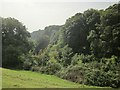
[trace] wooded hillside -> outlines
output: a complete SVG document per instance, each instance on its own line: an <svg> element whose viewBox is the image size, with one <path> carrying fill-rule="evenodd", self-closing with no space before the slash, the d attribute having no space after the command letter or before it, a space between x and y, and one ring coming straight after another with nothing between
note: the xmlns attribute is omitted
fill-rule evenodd
<svg viewBox="0 0 120 90"><path fill-rule="evenodd" d="M17 20L13 18L2 18L2 27L3 61L3 67L10 68L17 68L21 69L34 71L43 73L48 74L55 75L61 78L82 84L96 86L101 86L103 87L108 86L115 88L119 88L120 86L120 12L120 3L110 6L104 10L89 9L87 10L82 13L78 13L66 20L65 24L60 26L55 25L46 27L45 30L41 30L31 33L31 39L30 37L30 33L26 31L25 27L22 23Z"/></svg>

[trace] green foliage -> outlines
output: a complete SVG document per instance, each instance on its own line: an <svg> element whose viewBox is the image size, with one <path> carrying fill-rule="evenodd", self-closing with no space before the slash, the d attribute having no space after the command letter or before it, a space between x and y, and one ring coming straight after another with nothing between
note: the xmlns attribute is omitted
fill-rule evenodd
<svg viewBox="0 0 120 90"><path fill-rule="evenodd" d="M24 70L33 70L33 68L31 67L38 66L38 61L37 63L38 59L38 56L33 55L35 56L31 55L34 53L30 52L26 55L24 55L24 54L20 56L20 60L23 62L22 67Z"/></svg>
<svg viewBox="0 0 120 90"><path fill-rule="evenodd" d="M115 88L116 88L120 87L120 78L119 73L116 73L112 71L105 72L101 70L97 69L95 69L90 72L86 74L85 79L85 81L86 79L85 84L89 85L102 86L102 87L105 86L109 86Z"/></svg>
<svg viewBox="0 0 120 90"><path fill-rule="evenodd" d="M112 6L111 6L104 11L102 11L100 20L101 22L101 23L96 25L96 29L92 30L89 34L88 39L90 42L91 52L96 56L101 58L102 57L112 57L110 56L115 55L119 57L120 53L120 48L119 50L120 44L120 33L119 29L120 27L120 23L119 16L120 18L120 13L118 13L118 9L119 11L118 6L120 4L116 4Z"/></svg>
<svg viewBox="0 0 120 90"><path fill-rule="evenodd" d="M20 55L20 51L19 51L16 48L11 45L9 45L5 48L5 50L3 50L3 59L2 60L4 61L2 63L3 63L3 67L9 67L10 68L10 67L13 67L18 65L19 66L19 64L21 64L23 62L19 60L19 57L18 57ZM6 53L6 54L5 53ZM4 55L5 54L5 55Z"/></svg>
<svg viewBox="0 0 120 90"><path fill-rule="evenodd" d="M89 63L95 61L97 61L94 55L83 55L85 54L78 55L77 53L72 57L71 61L72 59L71 64L73 65L77 65L75 64L81 65L83 63Z"/></svg>
<svg viewBox="0 0 120 90"><path fill-rule="evenodd" d="M3 89L8 88L16 88L14 89L19 88L31 88L29 89L34 90L34 88L102 88L100 87L91 86L83 85L76 83L61 79L55 76L51 75L47 75L39 73L28 71L18 70L20 71L14 70L5 69L0 68L1 69L2 69L2 73L3 75L2 80L3 78L2 83L2 87Z"/></svg>
<svg viewBox="0 0 120 90"><path fill-rule="evenodd" d="M81 65L82 66L78 65L73 66L71 65L66 68L60 69L62 70L58 72L57 75L58 76L64 79L66 79L74 82L81 83L82 84L84 80L84 74L86 69Z"/></svg>
<svg viewBox="0 0 120 90"><path fill-rule="evenodd" d="M71 48L67 47L69 46L68 45L64 46L61 50L61 61L62 61L64 66L67 66L71 64L71 60L72 56L73 53Z"/></svg>
<svg viewBox="0 0 120 90"><path fill-rule="evenodd" d="M47 62L46 69L47 70L46 73L49 74L55 74L60 70L62 66L61 67L60 63L56 63L58 62L53 58L52 58Z"/></svg>
<svg viewBox="0 0 120 90"><path fill-rule="evenodd" d="M117 11L118 4L114 4L116 5L111 6L105 10L99 10L91 9L87 10L83 13L78 13L65 21L67 22L60 28L59 32L58 32L53 35L54 37L50 38L50 42L48 46L43 51L42 50L38 56L38 65L34 66L36 70L42 72L42 73L53 74L65 79L75 82L90 85L100 86L105 87L103 86L108 86L116 88L120 87L120 69L119 71L120 65L120 42L120 34L119 30L120 22L116 19L118 19L119 14L117 14L118 10ZM52 33L48 32L52 29L49 30L49 27L45 28L48 29L47 35L51 35Z"/></svg>
<svg viewBox="0 0 120 90"><path fill-rule="evenodd" d="M120 69L119 71L120 66L119 63L116 63L119 59L114 56L113 56L110 58L102 58L102 59L100 63L99 63L95 61L94 61L87 63L82 63L81 60L81 56L76 54L77 55L73 56L73 61L76 57L77 60L71 63L73 65L71 65L66 68L61 69L57 74L57 76L58 76L65 79L75 82L82 84L91 85L100 86L104 87L105 86L109 86L115 88L116 88L120 87ZM86 57L82 57L82 59L84 58ZM102 60L103 60L105 61L103 62L102 62Z"/></svg>
<svg viewBox="0 0 120 90"><path fill-rule="evenodd" d="M66 20L65 24L61 26L57 26L55 25L46 27L44 31L39 30L41 31L34 32L30 35L32 36L33 35L32 39L36 41L37 42L36 47L34 51L35 56L31 53L26 54L27 51L29 51L29 44L31 45L33 44L28 43L26 38L28 34L23 32L23 38L21 38L21 34L18 32L19 30L18 26L20 25L21 30L25 31L26 30L24 26L17 21L13 19L3 21L3 44L4 44L3 48L3 53L7 53L3 55L4 61L2 62L8 62L10 63L4 63L4 65L12 65L23 62L23 68L27 70L29 70L50 74L56 75L62 78L75 82L89 85L100 86L105 87L103 86L108 86L116 88L120 87L120 32L120 23L119 19L120 15L118 12L119 8L119 4L113 4L115 5L111 6L104 10L100 10L90 9L87 10L83 13L78 13L70 18ZM18 41L22 39L24 43L20 42ZM11 62L8 61L10 57ZM16 28L12 27L16 25ZM20 60L20 62L17 61ZM18 35L16 34L19 33Z"/></svg>
<svg viewBox="0 0 120 90"><path fill-rule="evenodd" d="M30 37L31 39L35 44L36 46L39 42L39 38L40 39L43 37L44 31L39 29L38 31L35 31L29 34L32 36Z"/></svg>
<svg viewBox="0 0 120 90"><path fill-rule="evenodd" d="M30 37L30 36L29 32L26 31L26 27L20 22L17 20L13 18L2 18L2 47L3 45L2 49L2 53L3 67L12 68L18 66L19 66L20 62L21 63L20 59L19 59L22 54L25 54L31 49L32 45L30 44L33 44L28 41L28 37Z"/></svg>
<svg viewBox="0 0 120 90"><path fill-rule="evenodd" d="M82 55L78 55L77 52L72 58L71 64L73 65L80 64L81 64L84 57L83 53Z"/></svg>
<svg viewBox="0 0 120 90"><path fill-rule="evenodd" d="M40 66L46 66L46 64L49 59L49 54L48 56L49 51L48 50L44 50L43 53L40 54L38 62ZM48 51L48 52L47 53L47 51Z"/></svg>
<svg viewBox="0 0 120 90"><path fill-rule="evenodd" d="M102 48L101 45L100 41L99 36L97 33L99 32L92 30L89 32L89 36L87 38L90 43L90 45L91 53L95 55L97 57L101 57L101 53L102 54L101 52L100 54L101 50L100 48Z"/></svg>
<svg viewBox="0 0 120 90"><path fill-rule="evenodd" d="M45 29L44 30L40 30L32 32L31 35L31 40L33 40L34 41L36 46L34 52L36 54L38 54L40 51L45 49L48 45L48 44L52 44L55 43L58 37L56 34L57 34L62 26L54 25L50 26L45 27Z"/></svg>
<svg viewBox="0 0 120 90"><path fill-rule="evenodd" d="M40 38L38 42L38 44L35 48L34 53L37 54L42 50L46 48L48 46L49 42L49 38L46 34L45 36Z"/></svg>
<svg viewBox="0 0 120 90"><path fill-rule="evenodd" d="M83 13L78 13L74 16L68 19L65 24L63 29L64 33L63 31L64 35L64 40L68 45L68 46L72 48L73 52L88 54L90 53L89 41L88 43L87 37L90 31L95 29L95 25L99 23L100 23L100 14L97 10L91 9L86 11L82 14Z"/></svg>

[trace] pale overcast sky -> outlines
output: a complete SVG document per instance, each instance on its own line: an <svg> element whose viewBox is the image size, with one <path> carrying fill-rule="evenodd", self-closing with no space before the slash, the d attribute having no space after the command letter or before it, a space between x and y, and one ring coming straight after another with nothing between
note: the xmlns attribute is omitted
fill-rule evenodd
<svg viewBox="0 0 120 90"><path fill-rule="evenodd" d="M104 9L115 3L117 3L117 0L112 0L109 2L105 2L105 0L101 2L97 0L97 2L94 0L93 1L95 2L88 2L85 0L85 2L80 2L77 0L75 1L71 0L73 2L68 1L64 2L63 0L59 2L57 2L53 0L51 2L46 1L30 0L17 0L19 1L11 0L5 0L1 2L1 6L0 11L1 11L0 16L5 17L12 17L17 19L21 22L27 27L29 32L35 31L39 29L44 29L45 26L54 25L61 25L65 23L66 19L67 19L72 16L76 14L76 13L83 12L88 9L90 8L99 9ZM1 10L2 8L2 12Z"/></svg>

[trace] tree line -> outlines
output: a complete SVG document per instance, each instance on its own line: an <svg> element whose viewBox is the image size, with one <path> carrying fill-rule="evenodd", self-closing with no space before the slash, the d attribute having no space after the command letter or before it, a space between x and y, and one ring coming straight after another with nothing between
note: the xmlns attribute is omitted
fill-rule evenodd
<svg viewBox="0 0 120 90"><path fill-rule="evenodd" d="M25 26L20 22L17 20L13 18L1 18L2 20L2 41L3 47L2 51L3 67L10 68L16 68L28 70L35 71L43 73L55 75L61 78L69 80L75 82L87 85L100 86L105 87L103 86L108 86L116 88L120 87L120 15L119 10L120 12L120 7L119 3L108 7L107 9L103 10L89 9L85 11L82 13L78 13L66 20L65 24L60 26L55 25L46 27L45 30L40 30L36 32L31 33L31 34L27 31Z"/></svg>

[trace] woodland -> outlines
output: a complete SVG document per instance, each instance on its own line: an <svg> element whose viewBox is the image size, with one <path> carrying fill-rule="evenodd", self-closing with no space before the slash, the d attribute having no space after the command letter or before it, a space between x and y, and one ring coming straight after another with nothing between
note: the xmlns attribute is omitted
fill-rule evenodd
<svg viewBox="0 0 120 90"><path fill-rule="evenodd" d="M82 13L77 13L73 16L67 19L64 25L56 25L46 26L44 30L39 29L38 31L35 31L31 33L27 31L27 29L25 25L24 25L18 20L14 18L10 17L6 18L0 17L2 21L2 66L3 68L14 69L27 70L35 72L38 72L50 75L54 75L63 79L65 79L74 82L86 85L95 86L106 87L119 88L120 86L120 12L120 3L110 6L104 10L90 9L87 10Z"/></svg>

